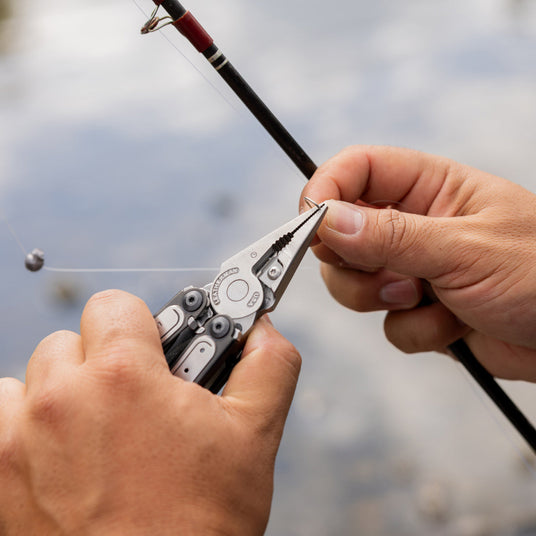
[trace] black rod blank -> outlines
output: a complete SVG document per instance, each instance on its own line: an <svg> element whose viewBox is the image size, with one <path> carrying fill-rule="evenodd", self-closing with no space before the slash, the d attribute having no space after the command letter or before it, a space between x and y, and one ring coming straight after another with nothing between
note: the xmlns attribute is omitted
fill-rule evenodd
<svg viewBox="0 0 536 536"><path fill-rule="evenodd" d="M511 423L525 439L536 454L536 430L512 400L504 391L492 376L476 358L464 340L460 339L452 344L448 347L450 351L459 361L495 403L498 407Z"/></svg>
<svg viewBox="0 0 536 536"><path fill-rule="evenodd" d="M183 7L177 0L153 0L157 6L162 6L170 16L174 25L212 65L215 69L254 116L299 169L308 179L312 177L317 167L312 160L255 92L214 43L211 37L190 12Z"/></svg>

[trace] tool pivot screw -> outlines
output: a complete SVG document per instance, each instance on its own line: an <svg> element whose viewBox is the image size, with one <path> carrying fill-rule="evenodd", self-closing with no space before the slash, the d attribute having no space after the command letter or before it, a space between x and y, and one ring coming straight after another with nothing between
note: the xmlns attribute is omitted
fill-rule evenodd
<svg viewBox="0 0 536 536"><path fill-rule="evenodd" d="M281 269L277 266L272 266L268 271L268 276L271 280L275 280L279 278L281 274Z"/></svg>
<svg viewBox="0 0 536 536"><path fill-rule="evenodd" d="M203 296L199 290L190 290L184 297L183 303L184 309L188 312L193 312L200 308L203 303Z"/></svg>
<svg viewBox="0 0 536 536"><path fill-rule="evenodd" d="M227 317L224 316L214 317L210 327L211 334L215 339L220 339L226 336L229 332L231 328L231 323Z"/></svg>

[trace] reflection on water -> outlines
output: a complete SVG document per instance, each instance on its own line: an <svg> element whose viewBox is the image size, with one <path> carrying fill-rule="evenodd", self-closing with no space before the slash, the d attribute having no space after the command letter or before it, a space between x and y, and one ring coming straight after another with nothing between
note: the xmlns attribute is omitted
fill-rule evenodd
<svg viewBox="0 0 536 536"><path fill-rule="evenodd" d="M27 249L42 248L51 267L210 267L294 215L302 180L247 113L237 113L159 35L140 37L139 28L146 18L125 0L46 0L46 10L24 10L24 21L14 14L5 27L17 28L17 53L0 57L0 204ZM496 425L494 409L484 409L473 386L451 362L433 355L406 359L384 341L381 315L353 315L335 304L321 284L314 259L309 257L274 315L274 322L303 354L303 371L278 461L270 536L344 536L358 533L379 536L501 536L533 533L536 476L520 462L516 436ZM534 1L455 0L451 2L338 0L330 4L330 16L325 17L325 2L292 0L273 0L269 6L261 2L189 0L188 5L206 23L231 59L318 163L351 142L402 145L445 155L507 177L536 192L532 153L536 142L536 10ZM4 226L0 226L0 267L1 375L23 375L25 363L38 340L57 328L77 329L82 304L95 290L120 287L142 296L154 311L184 285L205 285L211 274L57 274L24 272L22 253ZM536 417L535 390L507 383L524 411ZM227 99L234 100L201 61L199 65ZM176 45L188 56L190 51L177 36ZM4 18L9 13L5 0L0 0ZM259 51L252 53L252 34Z"/></svg>

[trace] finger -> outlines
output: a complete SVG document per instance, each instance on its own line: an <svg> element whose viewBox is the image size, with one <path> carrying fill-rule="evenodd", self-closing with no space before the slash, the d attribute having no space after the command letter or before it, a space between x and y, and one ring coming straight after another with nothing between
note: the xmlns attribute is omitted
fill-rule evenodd
<svg viewBox="0 0 536 536"><path fill-rule="evenodd" d="M82 315L81 324L82 343L86 361L100 360L105 363L117 359L122 359L134 366L155 366L165 366L165 361L155 320L144 302L138 298L126 292L115 290L109 290L94 295L88 302Z"/></svg>
<svg viewBox="0 0 536 536"><path fill-rule="evenodd" d="M335 266L340 266L345 262L344 259L334 252L326 245L322 243L320 243L311 248L314 254L321 262L334 265Z"/></svg>
<svg viewBox="0 0 536 536"><path fill-rule="evenodd" d="M438 195L442 198L449 198L456 195L463 180L463 172L466 168L448 159L411 150L391 147L371 146L354 146L344 150L321 166L303 190L302 207L305 203L303 197L307 196L319 203L329 199L342 200L353 203L359 200L369 203L402 203L408 211L427 215ZM447 182L449 187L442 188Z"/></svg>
<svg viewBox="0 0 536 536"><path fill-rule="evenodd" d="M84 355L80 336L75 333L67 331L60 331L50 335L41 341L33 353L27 366L26 375L26 383L29 390L36 385L41 385L53 377L57 377L61 374L73 372L74 368L84 362Z"/></svg>
<svg viewBox="0 0 536 536"><path fill-rule="evenodd" d="M371 268L386 268L394 272L432 280L438 277L460 269L460 261L466 259L469 263L471 255L467 254L473 241L477 246L479 237L477 233L471 234L465 218L434 218L405 213L390 209L379 210L356 206L349 203L337 201L328 201L328 212L318 231L322 243L349 264L367 266ZM460 243L463 238L465 257L452 255L453 251L460 250Z"/></svg>
<svg viewBox="0 0 536 536"><path fill-rule="evenodd" d="M20 479L21 469L19 457L21 453L19 448L20 416L24 406L25 388L23 383L13 378L0 378L0 473L2 480L2 486L0 486L0 510L2 517L6 517L6 510L10 511L13 504L12 498L18 489L16 485ZM0 521L0 529L2 524Z"/></svg>
<svg viewBox="0 0 536 536"><path fill-rule="evenodd" d="M466 335L471 329L464 325L439 302L428 306L421 307L408 311L394 311L387 314L384 325L385 334L390 342L405 353L413 353L431 351L437 351L444 352L447 346Z"/></svg>
<svg viewBox="0 0 536 536"><path fill-rule="evenodd" d="M5 378L0 378L0 439L3 435L3 429L16 413L16 409L22 406L26 391L25 385L17 379L7 377Z"/></svg>
<svg viewBox="0 0 536 536"><path fill-rule="evenodd" d="M242 358L233 371L222 395L226 400L230 400L236 408L240 408L256 422L258 426L269 428L278 434L282 434L284 424L295 390L301 366L301 357L294 347L281 335L276 331L267 318L263 317L257 322L247 341Z"/></svg>
<svg viewBox="0 0 536 536"><path fill-rule="evenodd" d="M324 263L332 265L336 267L358 270L365 272L374 273L379 271L380 269L376 267L371 267L356 263L350 263L345 260L334 252L324 244L321 243L313 248L313 252L318 259Z"/></svg>
<svg viewBox="0 0 536 536"><path fill-rule="evenodd" d="M376 273L370 273L332 266L327 264L322 264L321 269L322 276L330 293L339 303L353 310L362 312L382 310L394 310L415 308L422 299L422 287L420 281L415 278L409 278L386 270L382 270Z"/></svg>
<svg viewBox="0 0 536 536"><path fill-rule="evenodd" d="M466 342L481 364L494 376L510 380L520 380L532 382L536 382L536 350L515 346L492 338L475 331L472 331L464 337Z"/></svg>

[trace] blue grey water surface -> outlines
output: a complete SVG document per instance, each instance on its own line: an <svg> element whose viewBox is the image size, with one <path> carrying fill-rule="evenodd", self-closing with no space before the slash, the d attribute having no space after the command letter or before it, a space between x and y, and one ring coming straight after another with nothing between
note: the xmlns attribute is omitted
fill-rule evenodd
<svg viewBox="0 0 536 536"><path fill-rule="evenodd" d="M56 329L76 329L84 302L94 292L115 286L138 294L155 310L181 287L208 282L213 273L28 273L23 266L23 249L43 248L48 266L66 268L216 268L223 259L295 214L303 179L199 56L173 32L142 37L138 31L153 2L125 0L14 2L2 1L0 30L0 216L8 221L22 245L17 243L5 222L0 222L1 322L0 374L23 378L25 363L39 340ZM269 536L388 535L504 536L536 533L536 473L523 463L524 445L455 363L436 355L403 356L383 339L381 314L357 315L337 305L322 286L315 259L309 255L272 319L301 352L305 363L278 460ZM264 2L192 0L186 4L213 34L218 44L319 164L345 146L356 143L399 145L440 154L508 178L536 192L533 160L536 143L536 3L532 0L386 0L282 1ZM526 413L536 420L536 389L531 385L504 383Z"/></svg>

